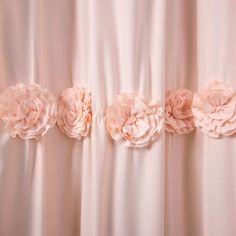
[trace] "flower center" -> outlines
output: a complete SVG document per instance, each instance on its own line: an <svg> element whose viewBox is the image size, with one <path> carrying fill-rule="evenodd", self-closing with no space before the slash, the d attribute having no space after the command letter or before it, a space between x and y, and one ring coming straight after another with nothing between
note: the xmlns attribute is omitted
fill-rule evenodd
<svg viewBox="0 0 236 236"><path fill-rule="evenodd" d="M216 107L221 106L227 103L228 101L228 97L220 93L215 93L214 95L214 93L210 95L209 98L209 103L211 106L215 106Z"/></svg>
<svg viewBox="0 0 236 236"><path fill-rule="evenodd" d="M137 120L138 120L136 116L132 115L134 116L129 117L126 122L126 125L131 125L137 122Z"/></svg>
<svg viewBox="0 0 236 236"><path fill-rule="evenodd" d="M30 100L26 100L28 101L24 101L21 105L20 108L20 112L22 115L22 117L26 126L30 126L35 120L37 116L37 107L34 101Z"/></svg>
<svg viewBox="0 0 236 236"><path fill-rule="evenodd" d="M68 111L66 114L67 119L70 124L73 124L78 116L78 114L74 111Z"/></svg>
<svg viewBox="0 0 236 236"><path fill-rule="evenodd" d="M31 124L34 120L37 114L37 112L33 110L30 110L27 114L25 118L25 123L27 124Z"/></svg>

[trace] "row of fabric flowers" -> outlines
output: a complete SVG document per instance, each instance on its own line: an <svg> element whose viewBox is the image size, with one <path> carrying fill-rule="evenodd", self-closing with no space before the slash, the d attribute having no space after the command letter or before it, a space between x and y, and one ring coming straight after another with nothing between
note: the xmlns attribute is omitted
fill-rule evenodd
<svg viewBox="0 0 236 236"><path fill-rule="evenodd" d="M232 87L222 82L214 81L209 84L198 92L194 94L189 90L184 88L173 90L169 90L166 94L164 111L159 103L152 99L149 99L140 94L124 92L114 97L112 105L108 106L105 117L106 127L109 133L113 139L120 142L129 147L142 147L146 146L159 136L164 122L166 131L175 134L186 134L192 131L197 127L212 137L229 136L236 132L236 93ZM18 136L23 139L38 138L46 134L49 128L53 127L56 123L62 132L71 138L80 139L88 135L92 121L92 101L90 93L84 88L77 87L67 88L61 92L58 99L50 92L36 84L28 86L19 83L15 86L10 86L3 91L0 96L0 117L5 122L5 126L12 137Z"/></svg>

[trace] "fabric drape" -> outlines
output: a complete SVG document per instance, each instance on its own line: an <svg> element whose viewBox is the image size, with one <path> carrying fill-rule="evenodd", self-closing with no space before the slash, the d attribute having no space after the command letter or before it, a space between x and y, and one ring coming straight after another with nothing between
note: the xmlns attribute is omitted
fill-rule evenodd
<svg viewBox="0 0 236 236"><path fill-rule="evenodd" d="M89 136L80 141L68 138L55 127L39 140L22 140L18 138L13 139L5 132L1 122L0 143L0 236L9 236L165 236L236 236L236 183L236 155L235 136L219 139L208 137L199 130L187 135L173 136L162 131L161 137L148 148L128 148L113 141L105 130L104 117L107 105L111 104L113 96L123 91L133 91L152 96L164 104L165 93L167 89L185 87L195 92L211 80L222 80L236 87L236 2L232 0L127 0L0 0L0 90L20 82L26 84L37 83L57 94L66 87L83 85L91 92L93 101L93 120Z"/></svg>

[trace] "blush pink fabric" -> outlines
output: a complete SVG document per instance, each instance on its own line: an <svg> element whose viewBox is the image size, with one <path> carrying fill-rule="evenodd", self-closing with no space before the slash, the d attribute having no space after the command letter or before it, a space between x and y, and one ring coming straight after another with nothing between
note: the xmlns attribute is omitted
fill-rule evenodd
<svg viewBox="0 0 236 236"><path fill-rule="evenodd" d="M193 92L187 89L177 89L175 90L171 90L167 91L165 101L165 130L168 132L175 134L186 134L194 130L195 127L193 114L191 108L192 106Z"/></svg>
<svg viewBox="0 0 236 236"><path fill-rule="evenodd" d="M148 146L151 142L159 137L162 128L163 120L163 114L162 107L155 100L147 99L144 96L133 93L122 92L121 94L115 96L112 105L107 108L106 115L106 126L108 131L113 139L124 144L125 146L130 147L143 147Z"/></svg>
<svg viewBox="0 0 236 236"><path fill-rule="evenodd" d="M20 83L15 86L11 86L5 89L0 95L0 118L6 123L5 127L9 134L13 137L19 136L20 138L25 139L33 138L37 139L42 136L45 135L49 128L53 127L55 125L57 116L57 103L56 99L53 94L42 88L38 85L34 84L30 86L26 86Z"/></svg>
<svg viewBox="0 0 236 236"><path fill-rule="evenodd" d="M67 88L62 91L59 96L58 104L57 123L61 131L71 138L74 138L79 140L83 137L87 136L89 132L92 120L92 114L91 105L92 103L91 96L86 89L82 88L75 87L71 88Z"/></svg>
<svg viewBox="0 0 236 236"><path fill-rule="evenodd" d="M230 136L236 132L236 91L231 87L225 83L218 81L214 81L201 90L195 94L193 99L192 110L195 117L195 123L198 128L199 126L201 130L206 133L210 136L217 138L221 136L221 135L226 136Z"/></svg>
<svg viewBox="0 0 236 236"><path fill-rule="evenodd" d="M229 84L236 89L236 23L235 18L236 4L234 0L69 0L0 0L0 93L9 85L20 83L27 85L35 83L57 95L64 89L80 85L88 89L94 98L92 103L93 115L89 134L80 140L69 138L55 126L37 141L33 139L25 140L10 137L4 130L4 123L0 122L0 236L236 236L236 200L236 149L234 136L213 138L202 132L199 128L185 135L174 135L161 131L159 139L153 142L151 147L129 148L112 140L106 129L104 120L107 106L112 104L113 96L124 91L133 91L163 101L167 90L171 88L187 88L195 92L199 91L213 79Z"/></svg>

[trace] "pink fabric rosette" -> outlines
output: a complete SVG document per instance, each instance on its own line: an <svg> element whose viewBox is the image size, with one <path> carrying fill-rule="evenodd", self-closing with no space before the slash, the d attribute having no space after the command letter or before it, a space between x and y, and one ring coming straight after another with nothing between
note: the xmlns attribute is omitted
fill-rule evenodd
<svg viewBox="0 0 236 236"><path fill-rule="evenodd" d="M194 130L195 126L194 121L194 117L191 108L193 96L193 92L187 89L181 88L182 89L170 90L166 93L165 104L165 130L168 132L175 134L186 134Z"/></svg>
<svg viewBox="0 0 236 236"><path fill-rule="evenodd" d="M225 83L219 81L215 81L210 83L205 87L195 94L193 99L192 110L195 117L195 125L201 129L204 132L210 136L217 138L221 136L230 136L236 132L236 93L234 89Z"/></svg>
<svg viewBox="0 0 236 236"><path fill-rule="evenodd" d="M42 88L38 84L34 84L27 86L19 83L15 86L9 86L1 93L0 98L0 116L5 123L5 127L8 131L11 136L14 137L18 136L23 139L28 139L32 138L37 139L42 136L47 132L49 128L53 127L56 122L56 100L53 94L46 89Z"/></svg>
<svg viewBox="0 0 236 236"><path fill-rule="evenodd" d="M79 140L83 137L88 135L92 120L91 101L91 96L86 89L78 87L74 87L70 88L65 88L60 94L58 104L58 117L57 124L61 131L69 137L74 138Z"/></svg>
<svg viewBox="0 0 236 236"><path fill-rule="evenodd" d="M156 101L145 98L143 96L133 93L122 92L122 93L114 97L112 105L108 106L106 113L106 126L109 133L113 139L122 143L128 147L136 147L140 148L148 145L159 136L162 127L163 121L163 113L162 108Z"/></svg>

